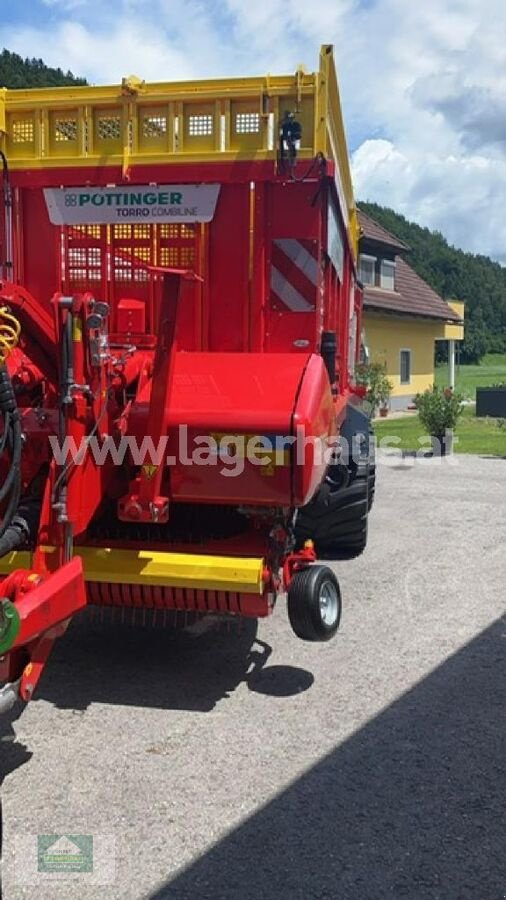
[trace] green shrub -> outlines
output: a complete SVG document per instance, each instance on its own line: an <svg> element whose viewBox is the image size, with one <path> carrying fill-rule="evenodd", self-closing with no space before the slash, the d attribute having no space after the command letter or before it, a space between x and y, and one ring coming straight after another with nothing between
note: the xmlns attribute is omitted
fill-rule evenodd
<svg viewBox="0 0 506 900"><path fill-rule="evenodd" d="M360 363L356 369L356 383L366 388L365 400L370 404L370 413L372 417L379 407L387 406L393 389L393 384L387 376L386 364L378 362Z"/></svg>
<svg viewBox="0 0 506 900"><path fill-rule="evenodd" d="M447 430L454 430L464 409L462 396L454 392L449 388L439 388L435 386L415 396L414 403L418 411L420 421L428 435L443 436Z"/></svg>

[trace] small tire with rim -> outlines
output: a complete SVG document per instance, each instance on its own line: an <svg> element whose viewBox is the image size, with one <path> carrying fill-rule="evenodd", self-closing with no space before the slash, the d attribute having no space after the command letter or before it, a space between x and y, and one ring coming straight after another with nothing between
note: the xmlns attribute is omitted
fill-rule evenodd
<svg viewBox="0 0 506 900"><path fill-rule="evenodd" d="M291 626L295 634L302 640L314 642L324 642L330 640L337 632L341 618L341 594L338 581L333 571L327 566L314 565L303 569L295 573L288 590L288 614Z"/></svg>

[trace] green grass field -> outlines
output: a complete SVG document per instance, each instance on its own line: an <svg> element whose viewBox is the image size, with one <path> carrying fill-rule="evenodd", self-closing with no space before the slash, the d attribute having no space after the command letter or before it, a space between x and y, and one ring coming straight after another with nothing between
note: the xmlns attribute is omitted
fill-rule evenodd
<svg viewBox="0 0 506 900"><path fill-rule="evenodd" d="M506 426L501 427L502 420L498 420L490 418L476 418L474 406L467 406L457 426L454 452L491 456L506 456ZM374 429L380 448L382 439L395 437L400 439L400 443L393 443L389 445L403 450L415 451L427 446L427 441L419 442L425 436L425 432L419 422L418 415L415 413L405 417L379 420L374 423Z"/></svg>
<svg viewBox="0 0 506 900"><path fill-rule="evenodd" d="M484 357L480 365L464 365L456 367L456 391L469 399L475 400L476 394L476 387L486 387L496 383L506 383L506 355L491 354ZM446 364L436 368L436 385L446 386L448 381L448 368Z"/></svg>

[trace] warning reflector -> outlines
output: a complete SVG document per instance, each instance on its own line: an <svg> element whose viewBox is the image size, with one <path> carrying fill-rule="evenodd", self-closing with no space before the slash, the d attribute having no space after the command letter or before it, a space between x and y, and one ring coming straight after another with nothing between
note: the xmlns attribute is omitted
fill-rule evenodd
<svg viewBox="0 0 506 900"><path fill-rule="evenodd" d="M310 312L314 310L316 305L317 288L319 283L319 264L316 256L317 248L316 242L309 240L287 239L275 239L272 246L271 269L271 285L272 303L281 304L293 312Z"/></svg>

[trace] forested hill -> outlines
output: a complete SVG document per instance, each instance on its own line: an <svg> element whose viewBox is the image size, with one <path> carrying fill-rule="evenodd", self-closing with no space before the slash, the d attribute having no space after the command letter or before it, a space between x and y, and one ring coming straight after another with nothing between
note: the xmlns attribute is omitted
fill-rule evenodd
<svg viewBox="0 0 506 900"><path fill-rule="evenodd" d="M433 232L410 221L392 210L373 203L359 202L360 209L408 245L412 251L405 256L411 266L445 299L457 299L465 301L467 322L465 349L469 361L474 361L486 352L506 352L506 269L486 256L470 254L450 246L441 233Z"/></svg>
<svg viewBox="0 0 506 900"><path fill-rule="evenodd" d="M4 49L0 54L0 87L13 88L52 87L75 85L84 85L88 82L84 79L75 77L70 71L65 72L58 68L53 68L46 66L41 59L24 59L17 54Z"/></svg>

